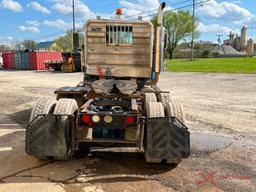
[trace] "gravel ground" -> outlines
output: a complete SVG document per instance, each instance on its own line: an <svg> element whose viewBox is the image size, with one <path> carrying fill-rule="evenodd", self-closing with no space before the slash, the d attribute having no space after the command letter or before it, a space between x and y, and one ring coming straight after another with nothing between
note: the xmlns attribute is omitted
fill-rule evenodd
<svg viewBox="0 0 256 192"><path fill-rule="evenodd" d="M256 191L256 146L255 142L256 136L256 75L226 74L176 73L163 73L159 85L164 90L170 90L174 98L182 103L186 119L186 124L191 133L192 155L176 167L169 165L153 165L145 163L143 155L133 149L107 150L96 149L86 156L69 161L40 161L26 155L24 151L24 140L25 126L27 122L33 105L36 99L41 96L52 96L55 89L62 86L75 85L82 80L82 74L78 73L67 74L30 71L6 71L0 70L0 184L0 192L16 191L20 192L29 191L75 191L98 192L107 191L111 192L130 191L171 191L214 191L247 192Z"/></svg>

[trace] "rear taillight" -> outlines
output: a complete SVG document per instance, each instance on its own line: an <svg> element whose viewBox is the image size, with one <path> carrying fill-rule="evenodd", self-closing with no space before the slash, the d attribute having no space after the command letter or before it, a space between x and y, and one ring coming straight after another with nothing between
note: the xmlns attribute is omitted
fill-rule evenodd
<svg viewBox="0 0 256 192"><path fill-rule="evenodd" d="M88 114L84 114L86 115L83 115L81 119L83 123L86 123L87 124L91 122L90 116Z"/></svg>
<svg viewBox="0 0 256 192"><path fill-rule="evenodd" d="M93 124L93 122L91 120L91 116L87 114L83 115L82 114L81 120L83 123L89 125L87 126L92 126Z"/></svg>
<svg viewBox="0 0 256 192"><path fill-rule="evenodd" d="M137 122L137 117L135 116L127 116L125 122L124 127L132 127L136 126Z"/></svg>
<svg viewBox="0 0 256 192"><path fill-rule="evenodd" d="M128 116L126 120L127 124L132 124L136 123L136 117L134 116Z"/></svg>

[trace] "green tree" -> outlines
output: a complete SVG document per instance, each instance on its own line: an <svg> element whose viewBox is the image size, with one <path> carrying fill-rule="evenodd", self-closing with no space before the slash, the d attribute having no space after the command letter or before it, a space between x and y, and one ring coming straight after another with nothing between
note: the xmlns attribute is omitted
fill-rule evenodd
<svg viewBox="0 0 256 192"><path fill-rule="evenodd" d="M73 40L72 33L73 35L72 31L67 31L67 32L64 36L58 37L59 38L55 39L55 43L52 47L53 50L57 51L68 52L72 51L73 48L72 43ZM83 38L84 38L82 33L79 33L79 41L81 45L81 42L83 42Z"/></svg>
<svg viewBox="0 0 256 192"><path fill-rule="evenodd" d="M9 51L11 49L10 46L3 44L1 45L0 46L0 51Z"/></svg>
<svg viewBox="0 0 256 192"><path fill-rule="evenodd" d="M173 57L173 53L178 44L182 41L191 40L191 35L193 28L193 18L191 14L187 11L180 10L178 11L167 11L164 13L163 20L163 24L168 34L168 40L167 51L169 55L169 58L172 59ZM157 16L154 16L151 21L155 26L157 21ZM196 29L198 22L198 18L195 18L195 29ZM196 32L196 36L200 36L198 32Z"/></svg>

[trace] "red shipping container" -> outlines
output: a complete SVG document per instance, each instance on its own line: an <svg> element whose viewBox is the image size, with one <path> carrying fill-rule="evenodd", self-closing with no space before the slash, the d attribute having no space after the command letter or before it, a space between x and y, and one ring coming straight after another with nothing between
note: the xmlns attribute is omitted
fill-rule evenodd
<svg viewBox="0 0 256 192"><path fill-rule="evenodd" d="M61 52L33 52L29 53L29 69L34 70L42 70L46 69L45 66L44 61L49 60L58 60L56 61L62 60L62 56Z"/></svg>
<svg viewBox="0 0 256 192"><path fill-rule="evenodd" d="M9 65L10 69L15 69L15 65L14 54L16 53L9 53L8 56Z"/></svg>
<svg viewBox="0 0 256 192"><path fill-rule="evenodd" d="M7 54L6 53L2 53L3 64L3 68L8 69L9 68L7 58Z"/></svg>
<svg viewBox="0 0 256 192"><path fill-rule="evenodd" d="M2 54L3 60L3 67L6 69L11 69L15 68L14 61L14 53L9 52L5 52Z"/></svg>

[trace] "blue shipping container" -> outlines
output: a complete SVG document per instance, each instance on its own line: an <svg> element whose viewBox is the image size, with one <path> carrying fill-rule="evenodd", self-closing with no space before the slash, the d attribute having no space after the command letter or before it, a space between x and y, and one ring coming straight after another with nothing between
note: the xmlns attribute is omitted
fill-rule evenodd
<svg viewBox="0 0 256 192"><path fill-rule="evenodd" d="M24 52L22 53L21 54L21 65L22 69L29 69L29 58L28 60L29 56L28 58L29 53L28 52Z"/></svg>

